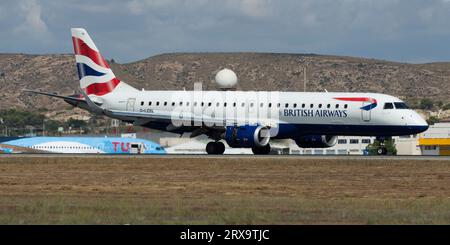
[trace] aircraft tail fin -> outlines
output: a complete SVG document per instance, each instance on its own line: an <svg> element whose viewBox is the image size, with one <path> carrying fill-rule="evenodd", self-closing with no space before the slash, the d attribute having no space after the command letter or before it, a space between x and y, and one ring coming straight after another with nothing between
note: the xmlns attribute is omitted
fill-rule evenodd
<svg viewBox="0 0 450 245"><path fill-rule="evenodd" d="M99 51L86 30L82 28L72 28L71 31L74 50L77 67L80 83L80 88L85 91L87 95L91 95L102 96L110 93L114 91L127 89L128 90L136 90L120 80L116 77L106 61Z"/></svg>

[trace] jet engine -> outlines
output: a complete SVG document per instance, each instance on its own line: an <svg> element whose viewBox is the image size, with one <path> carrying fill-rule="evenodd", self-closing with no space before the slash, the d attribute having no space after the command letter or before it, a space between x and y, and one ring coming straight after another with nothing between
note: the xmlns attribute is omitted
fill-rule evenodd
<svg viewBox="0 0 450 245"><path fill-rule="evenodd" d="M255 126L246 125L242 126L227 126L226 131L224 137L227 143L231 147L238 148L266 147L269 143L270 137L270 131L267 127L255 125Z"/></svg>
<svg viewBox="0 0 450 245"><path fill-rule="evenodd" d="M337 142L337 136L327 135L308 135L295 139L294 139L296 144L300 147L303 148L328 148L334 146Z"/></svg>

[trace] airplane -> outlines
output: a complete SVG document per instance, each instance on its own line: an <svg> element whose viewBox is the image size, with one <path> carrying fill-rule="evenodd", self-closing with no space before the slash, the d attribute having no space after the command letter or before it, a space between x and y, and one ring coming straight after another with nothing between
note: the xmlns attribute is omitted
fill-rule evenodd
<svg viewBox="0 0 450 245"><path fill-rule="evenodd" d="M136 138L106 137L0 137L0 143L5 147L11 146L34 150L36 152L61 153L84 154L164 154L166 153L163 147L153 142L147 140ZM13 153L13 149L5 148L10 150L4 153Z"/></svg>
<svg viewBox="0 0 450 245"><path fill-rule="evenodd" d="M418 134L428 129L428 123L400 99L389 95L377 93L299 92L259 91L202 91L198 88L191 91L180 90L168 91L151 91L139 90L118 79L113 72L86 30L82 28L72 28L71 32L80 86L80 96L64 96L53 93L27 90L29 92L60 98L71 104L87 110L94 114L103 115L139 126L181 134L191 131L191 138L204 134L212 140L206 145L207 154L223 154L225 150L224 142L233 148L251 148L254 154L269 154L271 150L270 141L280 139L292 139L301 148L327 148L336 144L338 136L375 136L381 141L392 136ZM386 154L387 150L381 146L379 154Z"/></svg>

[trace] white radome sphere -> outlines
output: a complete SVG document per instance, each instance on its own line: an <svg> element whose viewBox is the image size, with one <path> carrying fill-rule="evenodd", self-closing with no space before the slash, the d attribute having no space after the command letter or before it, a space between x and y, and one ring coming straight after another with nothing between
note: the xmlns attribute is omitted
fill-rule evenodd
<svg viewBox="0 0 450 245"><path fill-rule="evenodd" d="M228 69L222 69L216 74L215 79L216 83L222 88L231 88L235 86L237 84L238 80L237 76L232 70Z"/></svg>

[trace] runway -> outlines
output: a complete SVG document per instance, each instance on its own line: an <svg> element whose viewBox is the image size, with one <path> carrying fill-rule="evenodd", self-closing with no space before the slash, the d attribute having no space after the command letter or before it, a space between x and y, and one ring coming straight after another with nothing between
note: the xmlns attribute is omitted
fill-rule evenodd
<svg viewBox="0 0 450 245"><path fill-rule="evenodd" d="M226 159L262 159L278 161L286 159L291 159L305 160L310 159L343 160L347 159L350 160L369 160L380 161L378 160L395 161L405 160L412 161L450 161L450 156L374 156L352 155L205 155L195 154L189 155L183 154L161 155L141 155L119 154L42 154L31 153L33 154L0 154L0 158L75 158L115 158L119 159L138 158L138 159L143 158L180 159Z"/></svg>

